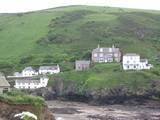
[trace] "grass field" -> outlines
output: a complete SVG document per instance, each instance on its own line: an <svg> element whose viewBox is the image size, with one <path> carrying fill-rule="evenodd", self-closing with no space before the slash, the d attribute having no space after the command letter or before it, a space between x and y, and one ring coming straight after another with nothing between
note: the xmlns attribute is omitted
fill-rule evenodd
<svg viewBox="0 0 160 120"><path fill-rule="evenodd" d="M157 84L155 86L157 87L154 87L160 89L160 85L158 82L159 78L160 80L160 75L155 72L155 70L147 71L123 71L120 64L118 63L113 63L109 64L97 64L93 66L90 70L81 72L77 71L74 71L64 72L57 75L53 75L50 80L48 86L53 86L57 88L57 86L61 86L61 82L63 82L63 92L69 93L71 92L79 94L86 94L87 92L91 94L93 93L103 95L107 94L108 91L112 90L121 93L121 92L126 94L128 91L128 94L132 93L133 94L135 93L140 95L142 94L146 94L146 91L153 89L153 84Z"/></svg>

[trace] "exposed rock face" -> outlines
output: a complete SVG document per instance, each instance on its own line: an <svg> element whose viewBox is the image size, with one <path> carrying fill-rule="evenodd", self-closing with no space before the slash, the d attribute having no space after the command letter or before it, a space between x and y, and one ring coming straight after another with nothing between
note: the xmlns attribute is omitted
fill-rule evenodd
<svg viewBox="0 0 160 120"><path fill-rule="evenodd" d="M28 111L35 114L38 116L38 120L55 120L54 116L52 114L48 109L47 107L43 107L42 110L38 110L41 112L37 113L37 108L31 105L17 105L9 104L4 102L0 102L0 120L19 120L19 118L14 118L14 115L18 113L20 113L24 111ZM38 113L40 115L37 115Z"/></svg>

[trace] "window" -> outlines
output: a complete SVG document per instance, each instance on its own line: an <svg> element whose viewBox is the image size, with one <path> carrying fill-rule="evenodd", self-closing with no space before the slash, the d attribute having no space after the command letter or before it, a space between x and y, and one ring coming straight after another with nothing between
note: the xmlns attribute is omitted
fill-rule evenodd
<svg viewBox="0 0 160 120"><path fill-rule="evenodd" d="M100 57L99 62L104 62L104 60L105 59L101 58Z"/></svg>
<svg viewBox="0 0 160 120"><path fill-rule="evenodd" d="M116 57L118 57L118 54L116 53L113 55Z"/></svg>
<svg viewBox="0 0 160 120"><path fill-rule="evenodd" d="M3 91L3 93L6 93L10 90L8 88L4 88Z"/></svg>
<svg viewBox="0 0 160 120"><path fill-rule="evenodd" d="M95 52L94 57L97 57L97 53L96 54Z"/></svg>
<svg viewBox="0 0 160 120"><path fill-rule="evenodd" d="M100 53L100 57L103 57L103 53Z"/></svg>
<svg viewBox="0 0 160 120"><path fill-rule="evenodd" d="M100 52L103 52L103 48L100 48Z"/></svg>

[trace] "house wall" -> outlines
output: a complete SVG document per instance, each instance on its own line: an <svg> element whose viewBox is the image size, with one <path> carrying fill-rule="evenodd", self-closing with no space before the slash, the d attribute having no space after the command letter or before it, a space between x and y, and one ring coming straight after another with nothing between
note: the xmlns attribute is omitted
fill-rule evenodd
<svg viewBox="0 0 160 120"><path fill-rule="evenodd" d="M140 56L136 55L138 56L123 56L123 69L126 70L132 70L130 69L137 70L141 68L139 68L140 66L139 67L140 61Z"/></svg>
<svg viewBox="0 0 160 120"><path fill-rule="evenodd" d="M95 62L103 63L104 62L113 62L115 59L116 62L120 62L121 58L121 53L119 52L111 53L97 52L92 52L92 61Z"/></svg>
<svg viewBox="0 0 160 120"><path fill-rule="evenodd" d="M36 83L32 82L33 83L17 83L17 79L15 82L15 86L14 87L18 89L35 89L43 87L46 87L48 83L48 80L50 79L46 78L40 78L40 83Z"/></svg>
<svg viewBox="0 0 160 120"><path fill-rule="evenodd" d="M3 94L4 90L9 91L10 91L10 87L0 87L0 94Z"/></svg>
<svg viewBox="0 0 160 120"><path fill-rule="evenodd" d="M49 73L50 74L59 73L60 71L60 69L56 69L58 70L39 70L39 74L45 74Z"/></svg>
<svg viewBox="0 0 160 120"><path fill-rule="evenodd" d="M0 88L0 94L3 94L3 88Z"/></svg>
<svg viewBox="0 0 160 120"><path fill-rule="evenodd" d="M34 71L22 71L22 76L31 76L38 75L38 73Z"/></svg>
<svg viewBox="0 0 160 120"><path fill-rule="evenodd" d="M123 56L123 69L126 70L138 70L147 69L151 69L152 65L148 64L148 61L145 62L141 62L140 56L136 55L138 56Z"/></svg>
<svg viewBox="0 0 160 120"><path fill-rule="evenodd" d="M89 69L90 65L88 64L76 64L76 69L77 71L81 71Z"/></svg>

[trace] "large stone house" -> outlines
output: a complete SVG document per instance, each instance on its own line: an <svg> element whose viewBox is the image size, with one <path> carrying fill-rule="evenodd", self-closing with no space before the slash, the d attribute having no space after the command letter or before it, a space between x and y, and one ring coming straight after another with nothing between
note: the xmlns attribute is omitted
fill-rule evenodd
<svg viewBox="0 0 160 120"><path fill-rule="evenodd" d="M39 70L39 74L55 74L60 72L60 68L59 65L55 65L57 66L40 66Z"/></svg>
<svg viewBox="0 0 160 120"><path fill-rule="evenodd" d="M106 62L106 63L109 62L115 62L113 61L117 62L120 62L121 60L121 53L119 48L115 48L114 44L111 48L99 47L99 44L98 47L95 49L93 49L92 54L92 61L95 62L101 63Z"/></svg>
<svg viewBox="0 0 160 120"><path fill-rule="evenodd" d="M0 94L2 94L6 92L10 91L10 85L3 74L1 72L0 74Z"/></svg>
<svg viewBox="0 0 160 120"><path fill-rule="evenodd" d="M129 54L125 54L123 57L123 64L122 62L123 66L123 69L126 70L136 70L151 69L153 66L150 64L148 64L148 60L146 59L141 59L139 54L133 53L127 53Z"/></svg>
<svg viewBox="0 0 160 120"><path fill-rule="evenodd" d="M77 60L75 63L75 70L77 71L81 71L88 70L90 67L90 61L82 60Z"/></svg>
<svg viewBox="0 0 160 120"><path fill-rule="evenodd" d="M43 77L45 76L41 77L18 77L13 79L15 79L15 83L14 87L18 89L35 89L43 87L46 87L48 83L48 79L49 81L48 77Z"/></svg>

